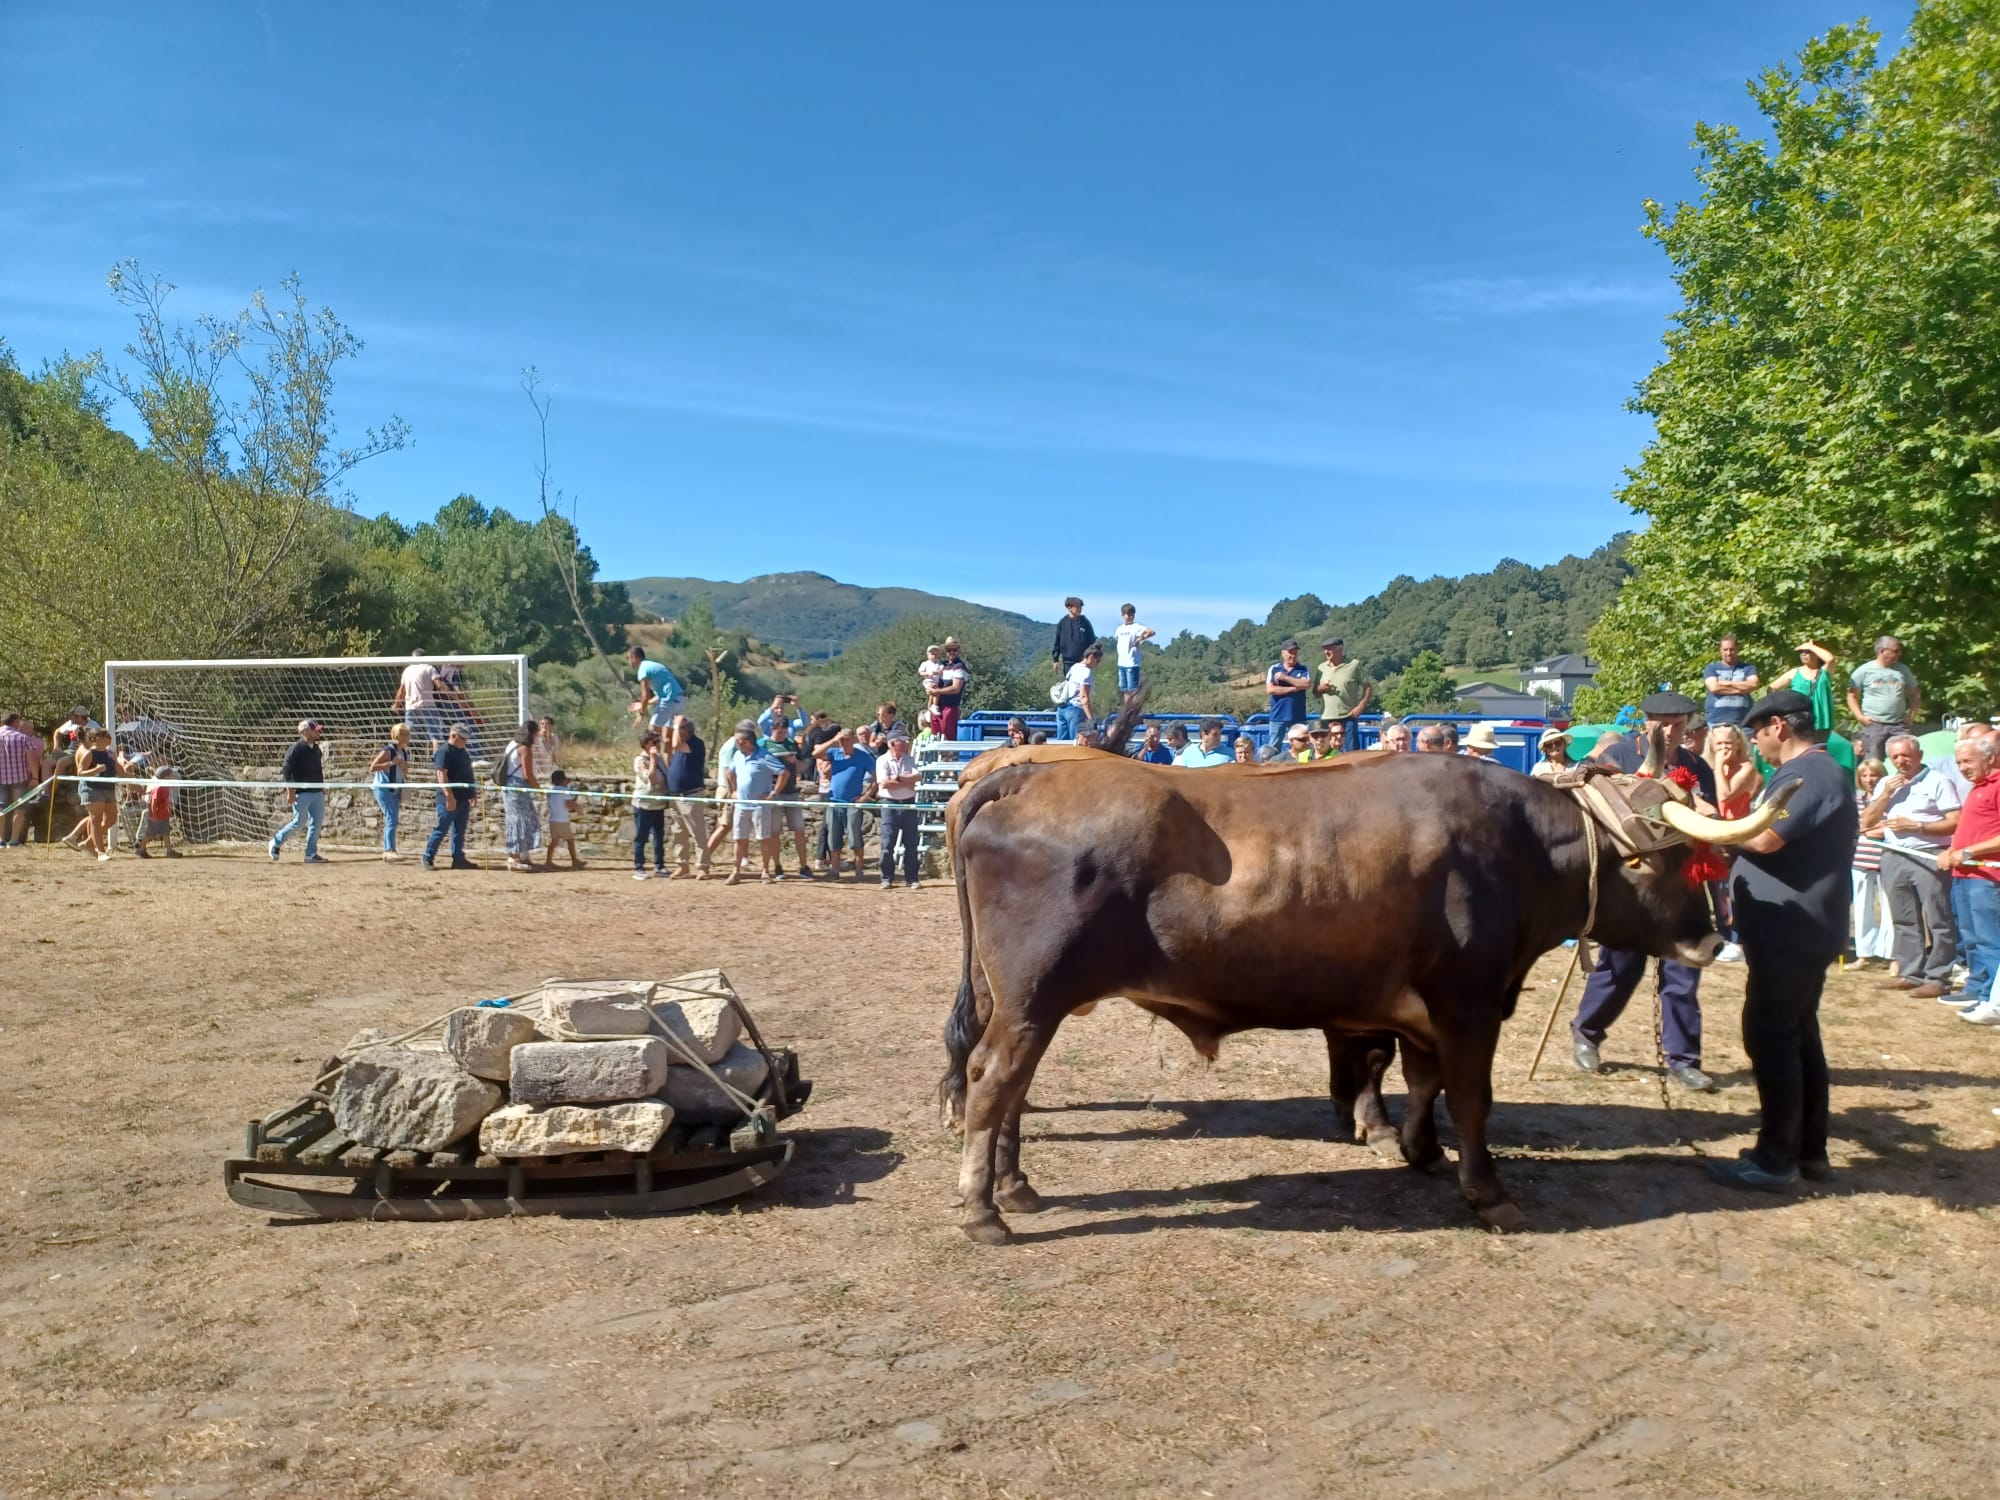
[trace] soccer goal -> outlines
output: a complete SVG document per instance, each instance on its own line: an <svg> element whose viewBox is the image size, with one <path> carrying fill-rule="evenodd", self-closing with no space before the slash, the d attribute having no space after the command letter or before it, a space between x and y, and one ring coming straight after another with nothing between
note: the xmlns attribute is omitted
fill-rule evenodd
<svg viewBox="0 0 2000 1500"><path fill-rule="evenodd" d="M345 848L377 848L381 821L366 769L395 722L411 722L411 789L405 793L405 826L414 832L428 823L431 740L457 722L467 726L476 763L496 755L528 712L528 659L522 655L428 656L107 661L104 671L105 718L126 757L143 756L150 767L171 759L181 780L214 784L181 788L174 818L175 837L194 843L265 843L289 815L277 777L302 720L321 723L324 776L330 785L322 843ZM393 707L406 668L421 661L436 669L432 707L412 713L407 705Z"/></svg>

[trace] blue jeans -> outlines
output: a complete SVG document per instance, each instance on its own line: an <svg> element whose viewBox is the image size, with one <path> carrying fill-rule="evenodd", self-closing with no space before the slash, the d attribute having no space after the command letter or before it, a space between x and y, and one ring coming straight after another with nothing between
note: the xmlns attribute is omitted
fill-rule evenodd
<svg viewBox="0 0 2000 1500"><path fill-rule="evenodd" d="M445 798L441 793L437 798L437 822L427 842L423 858L427 864L434 860L449 830L451 842L451 856L454 862L464 859L464 845L473 799L461 793L457 796L457 809L448 808Z"/></svg>
<svg viewBox="0 0 2000 1500"><path fill-rule="evenodd" d="M404 721L410 730L413 742L421 740L435 745L443 743L446 737L446 730L441 710L434 705L406 706Z"/></svg>
<svg viewBox="0 0 2000 1500"><path fill-rule="evenodd" d="M1962 992L1968 1001L1983 1003L1992 996L1997 962L2000 962L2000 884L1975 875L1961 876L1954 873L1951 880L1951 906L1958 934L1960 955L1968 967L1968 978Z"/></svg>
<svg viewBox="0 0 2000 1500"><path fill-rule="evenodd" d="M1117 670L1118 688L1122 695L1136 692L1140 685L1140 667L1128 667L1119 666Z"/></svg>
<svg viewBox="0 0 2000 1500"><path fill-rule="evenodd" d="M306 828L305 859L317 858L317 842L324 815L325 795L323 791L300 791L296 792L291 819L277 831L271 842L272 850L280 849L289 837L303 822Z"/></svg>
<svg viewBox="0 0 2000 1500"><path fill-rule="evenodd" d="M1598 963L1587 979L1571 1029L1578 1039L1601 1045L1610 1026L1619 1017L1645 977L1652 961L1646 953L1600 946ZM1699 970L1671 960L1660 960L1658 987L1662 1017L1662 1043L1669 1066L1700 1067L1702 1022L1698 994Z"/></svg>
<svg viewBox="0 0 2000 1500"><path fill-rule="evenodd" d="M1058 726L1056 739L1060 741L1073 741L1078 738L1086 722L1082 705L1074 703L1065 703L1058 707Z"/></svg>
<svg viewBox="0 0 2000 1500"><path fill-rule="evenodd" d="M384 852L395 852L400 820L400 787L392 783L377 783L372 790L383 816L382 848Z"/></svg>

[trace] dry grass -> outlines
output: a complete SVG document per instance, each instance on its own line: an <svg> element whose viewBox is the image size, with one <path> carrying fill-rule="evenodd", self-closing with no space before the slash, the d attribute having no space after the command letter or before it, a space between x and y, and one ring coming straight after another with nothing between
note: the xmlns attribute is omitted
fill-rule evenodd
<svg viewBox="0 0 2000 1500"><path fill-rule="evenodd" d="M1560 1055L1539 1085L1524 1076L1550 987L1532 986L1503 1043L1495 1135L1532 1232L1500 1239L1467 1221L1454 1188L1329 1140L1312 1037L1242 1037L1210 1068L1131 1008L1110 1005L1067 1030L1036 1083L1025 1161L1051 1205L1008 1251L979 1250L956 1231L955 1148L936 1134L930 1097L958 938L949 891L633 885L611 870L558 881L431 877L357 860L322 870L211 858L146 871L27 856L0 862L7 992L0 1007L0 1431L0 1494L63 1498L163 1491L272 1496L755 1494L1129 1495L1968 1494L1984 1491L1998 1454L1984 1395L2000 1320L1994 1275L2000 1039L1836 975L1824 1020L1836 1071L1838 1188L1795 1200L1738 1200L1706 1184L1693 1152L1731 1153L1747 1139L1754 1103L1733 1037L1740 971L1709 976L1709 1063L1730 1089L1661 1111L1648 1016L1634 1011L1606 1049L1628 1071L1582 1080ZM464 996L512 991L558 969L669 971L721 963L818 1082L791 1176L733 1210L666 1220L273 1226L223 1200L215 1171L249 1116L293 1097L315 1061L362 1024L416 1022Z"/></svg>

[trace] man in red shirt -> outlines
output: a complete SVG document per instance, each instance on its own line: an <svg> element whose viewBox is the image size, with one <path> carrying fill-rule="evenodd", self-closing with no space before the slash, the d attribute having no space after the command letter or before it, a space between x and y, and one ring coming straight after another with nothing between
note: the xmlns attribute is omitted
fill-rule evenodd
<svg viewBox="0 0 2000 1500"><path fill-rule="evenodd" d="M2000 774L1996 774L1996 739L1990 735L1961 740L1956 749L1956 766L1971 788L1962 806L1925 830L1952 833L1951 847L1937 857L1940 868L1951 872L1951 906L1969 976L1961 997L1970 1002L1960 1012L1960 1019L1979 1025L2000 1025L2000 1006L1994 999L1995 964L2000 964L2000 870L1986 864L2000 854Z"/></svg>

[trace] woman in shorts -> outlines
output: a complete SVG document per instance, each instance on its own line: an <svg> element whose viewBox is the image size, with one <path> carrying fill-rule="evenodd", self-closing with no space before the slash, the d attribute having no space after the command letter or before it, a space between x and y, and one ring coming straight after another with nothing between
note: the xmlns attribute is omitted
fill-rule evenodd
<svg viewBox="0 0 2000 1500"><path fill-rule="evenodd" d="M112 736L108 730L98 729L89 736L88 747L77 754L77 774L84 778L79 785L86 821L86 835L89 846L100 862L110 860L109 846L118 815L116 777L122 768L112 746Z"/></svg>

